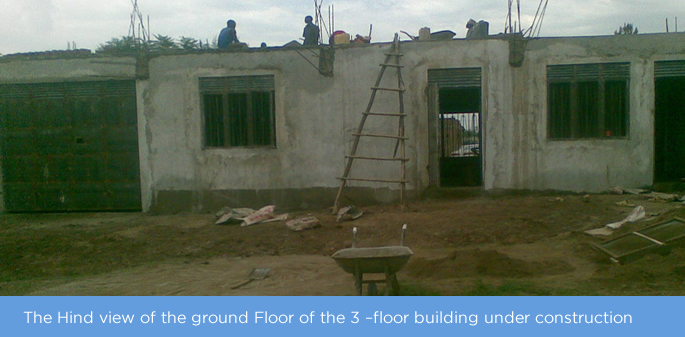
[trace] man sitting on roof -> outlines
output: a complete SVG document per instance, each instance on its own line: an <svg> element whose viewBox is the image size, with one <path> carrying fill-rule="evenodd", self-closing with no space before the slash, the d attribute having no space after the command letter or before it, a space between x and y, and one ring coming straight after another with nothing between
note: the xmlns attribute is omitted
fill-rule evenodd
<svg viewBox="0 0 685 337"><path fill-rule="evenodd" d="M227 27L223 28L219 34L218 43L218 49L226 49L232 43L238 43L240 42L237 37L237 33L235 28L237 23L233 20L227 20Z"/></svg>

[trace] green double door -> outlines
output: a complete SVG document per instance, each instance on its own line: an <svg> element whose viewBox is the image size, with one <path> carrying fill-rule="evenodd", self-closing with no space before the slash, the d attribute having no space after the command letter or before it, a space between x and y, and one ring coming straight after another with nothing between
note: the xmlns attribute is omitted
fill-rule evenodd
<svg viewBox="0 0 685 337"><path fill-rule="evenodd" d="M6 212L15 212L112 211L141 210L139 162L135 81L121 81L73 82L0 85L0 149L2 165L2 180Z"/></svg>

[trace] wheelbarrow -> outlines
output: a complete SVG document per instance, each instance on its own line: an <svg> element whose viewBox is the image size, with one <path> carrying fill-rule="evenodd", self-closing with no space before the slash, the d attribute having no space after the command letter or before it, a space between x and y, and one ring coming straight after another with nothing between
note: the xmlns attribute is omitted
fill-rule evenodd
<svg viewBox="0 0 685 337"><path fill-rule="evenodd" d="M383 282L386 284L385 295L400 295L400 289L396 275L406 264L413 254L412 250L404 246L404 242L407 226L405 223L402 228L400 245L394 246L371 247L365 248L356 248L356 242L357 228L353 227L353 247L340 250L333 254L332 257L335 261L344 271L353 275L355 279L356 295L362 295L363 291L363 285L368 284L367 295L377 295L377 287L376 283ZM380 280L376 279L364 280L363 274L384 274L384 279Z"/></svg>

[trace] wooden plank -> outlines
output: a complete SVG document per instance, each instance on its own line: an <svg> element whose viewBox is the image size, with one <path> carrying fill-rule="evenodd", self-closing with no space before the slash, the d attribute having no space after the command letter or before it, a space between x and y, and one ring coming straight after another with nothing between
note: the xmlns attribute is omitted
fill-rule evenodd
<svg viewBox="0 0 685 337"><path fill-rule="evenodd" d="M633 234L646 239L659 245L662 246L665 244L661 242L648 236L638 232L634 232L631 234Z"/></svg>
<svg viewBox="0 0 685 337"><path fill-rule="evenodd" d="M364 114L369 115L379 116L398 117L403 117L407 116L407 114L401 113L392 113L374 112L364 112Z"/></svg>
<svg viewBox="0 0 685 337"><path fill-rule="evenodd" d="M360 181L373 182L394 183L407 183L407 181L403 180L391 180L375 179L357 178L341 177L336 178L345 181Z"/></svg>
<svg viewBox="0 0 685 337"><path fill-rule="evenodd" d="M356 133L352 135L355 136L364 136L369 137L384 138L399 139L406 140L409 138L405 137L391 135L371 134Z"/></svg>
<svg viewBox="0 0 685 337"><path fill-rule="evenodd" d="M365 160L371 160L390 161L409 161L409 159L407 158L386 157L374 157L354 156L346 156L346 158L360 159Z"/></svg>
<svg viewBox="0 0 685 337"><path fill-rule="evenodd" d="M404 89L394 88L389 88L375 87L371 87L372 90L376 90L389 91L403 92L405 91Z"/></svg>
<svg viewBox="0 0 685 337"><path fill-rule="evenodd" d="M618 260L620 257L620 256L607 249L600 244L594 244L593 246L613 258Z"/></svg>

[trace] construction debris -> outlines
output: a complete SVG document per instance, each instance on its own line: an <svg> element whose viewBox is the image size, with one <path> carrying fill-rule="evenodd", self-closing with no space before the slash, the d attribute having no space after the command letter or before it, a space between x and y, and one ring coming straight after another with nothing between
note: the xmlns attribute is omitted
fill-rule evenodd
<svg viewBox="0 0 685 337"><path fill-rule="evenodd" d="M625 207L636 207L636 205L631 202L627 200L622 200L624 201L622 201L614 203L618 206Z"/></svg>
<svg viewBox="0 0 685 337"><path fill-rule="evenodd" d="M250 208L235 208L225 207L216 214L219 218L214 224L220 225L234 223L240 223L244 227L260 223L264 223L278 221L284 221L288 219L288 214L278 215L274 214L275 207L273 204L262 208L256 211Z"/></svg>
<svg viewBox="0 0 685 337"><path fill-rule="evenodd" d="M220 218L214 223L218 225L228 224L232 222L238 223L243 221L243 219L251 214L255 213L255 210L250 208L236 208L234 209L229 207L225 207L215 215Z"/></svg>
<svg viewBox="0 0 685 337"><path fill-rule="evenodd" d="M243 219L242 227L248 226L262 222L271 219L275 217L274 213L275 207L274 205L270 205L264 207L253 213Z"/></svg>
<svg viewBox="0 0 685 337"><path fill-rule="evenodd" d="M586 231L584 233L594 236L607 236L613 234L613 231L620 228L626 223L632 223L644 218L647 215L643 206L637 206L626 218L618 222L610 223L603 227Z"/></svg>
<svg viewBox="0 0 685 337"><path fill-rule="evenodd" d="M613 187L608 191L613 194L619 194L617 195L628 194L632 194L634 195L647 193L651 192L649 190L641 189L625 189L618 186L614 187Z"/></svg>
<svg viewBox="0 0 685 337"><path fill-rule="evenodd" d="M648 194L643 195L651 201L658 202L670 202L677 201L679 200L679 196L675 194L671 194L655 192L652 192Z"/></svg>
<svg viewBox="0 0 685 337"><path fill-rule="evenodd" d="M643 189L624 189L620 187L616 186L609 189L609 193L620 195L626 194L641 195L645 198L649 199L650 201L663 202L684 201L676 194L655 192ZM682 197L685 198L685 196Z"/></svg>
<svg viewBox="0 0 685 337"><path fill-rule="evenodd" d="M649 193L650 191L642 189L624 189L624 193L631 194L636 194L634 195L640 194Z"/></svg>
<svg viewBox="0 0 685 337"><path fill-rule="evenodd" d="M621 195L625 192L624 191L622 188L618 187L613 187L609 189L609 192L613 194Z"/></svg>
<svg viewBox="0 0 685 337"><path fill-rule="evenodd" d="M442 30L444 31L439 31L431 33L430 36L431 40L437 41L446 40L451 40L456 34L455 32L448 30Z"/></svg>
<svg viewBox="0 0 685 337"><path fill-rule="evenodd" d="M236 289L241 287L253 281L254 280L261 280L265 279L268 275L271 269L272 268L253 268L251 272L248 276L248 278L232 286L231 285L231 289Z"/></svg>
<svg viewBox="0 0 685 337"><path fill-rule="evenodd" d="M319 221L316 217L303 217L305 218L300 218L292 220L286 222L286 225L289 230L296 231L301 231L314 228L321 227L321 223Z"/></svg>
<svg viewBox="0 0 685 337"><path fill-rule="evenodd" d="M650 226L641 230L626 234L600 244L594 245L596 248L605 253L616 263L624 263L635 260L649 253L656 252L670 253L671 246L685 239L685 220L678 218L675 218Z"/></svg>
<svg viewBox="0 0 685 337"><path fill-rule="evenodd" d="M340 221L348 218L354 220L358 219L359 218L363 215L363 211L360 210L354 206L346 206L348 207L341 208L338 212L336 222L340 222Z"/></svg>

